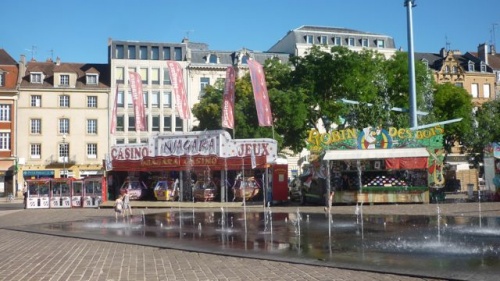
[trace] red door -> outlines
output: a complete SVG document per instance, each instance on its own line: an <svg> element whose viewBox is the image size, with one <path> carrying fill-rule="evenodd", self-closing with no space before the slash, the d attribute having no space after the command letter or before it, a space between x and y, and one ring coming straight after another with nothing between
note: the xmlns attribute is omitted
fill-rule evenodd
<svg viewBox="0 0 500 281"><path fill-rule="evenodd" d="M272 167L273 171L272 184L272 199L274 202L279 201L288 201L288 164L274 164Z"/></svg>

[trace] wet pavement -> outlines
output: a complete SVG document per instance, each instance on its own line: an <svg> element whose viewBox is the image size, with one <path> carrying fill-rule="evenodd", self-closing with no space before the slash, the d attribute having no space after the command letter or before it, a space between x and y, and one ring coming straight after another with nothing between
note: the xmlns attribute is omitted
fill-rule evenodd
<svg viewBox="0 0 500 281"><path fill-rule="evenodd" d="M88 219L114 219L114 213L111 208L89 209L52 209L24 210L19 200L14 202L0 202L0 280L195 280L439 280L427 277L390 274L382 272L345 269L316 265L308 265L298 262L281 262L255 257L249 258L237 257L221 254L199 253L192 249L189 251L137 245L126 241L105 241L92 239L82 233L74 238L61 236L56 233L49 235L29 231L34 225L67 222ZM478 216L480 210L482 216L500 217L500 203L482 203L479 209L477 203L439 204L442 215L465 216ZM403 205L368 205L363 207L364 214L436 215L436 205L413 204ZM174 203L161 205L133 202L134 216L139 213L149 214L164 213L176 208L205 212L221 207L212 203L194 203L194 205ZM353 214L355 206L333 206L331 214ZM324 213L323 207L307 206L300 206L301 213ZM298 206L273 206L273 212L294 212ZM462 278L457 276L456 280L477 280L488 280L488 276L472 274ZM248 205L247 212L263 212L263 207L258 205ZM242 211L241 206L227 204L228 211ZM16 228L28 229L17 232Z"/></svg>

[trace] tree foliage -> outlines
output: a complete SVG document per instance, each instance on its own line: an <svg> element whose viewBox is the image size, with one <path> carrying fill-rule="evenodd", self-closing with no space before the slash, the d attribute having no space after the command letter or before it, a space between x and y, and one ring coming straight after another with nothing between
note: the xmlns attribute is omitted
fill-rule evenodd
<svg viewBox="0 0 500 281"><path fill-rule="evenodd" d="M398 52L388 60L379 53L367 50L355 52L343 47L335 46L328 52L314 46L304 57L292 57L289 64L280 63L277 59L267 60L264 65L267 86L273 115L274 127L259 127L249 73L236 81L235 129L233 135L237 138L274 138L279 142L280 148L287 147L296 152L302 151L308 131L323 124L328 131L334 126L363 128L369 126L382 126L409 127L409 75L407 53ZM415 69L416 94L418 110L429 112L428 116L419 116L418 121L420 125L457 118L464 118L463 123L446 125L446 132L455 139L463 139L465 134L471 131L471 109L470 97L464 90L451 85L438 85L434 88L432 74L423 64L417 62ZM220 129L223 85L206 88L206 93L201 102L194 107L193 112L200 122L196 129ZM405 109L403 112L390 110L394 107ZM348 103L344 100L356 101L357 104Z"/></svg>

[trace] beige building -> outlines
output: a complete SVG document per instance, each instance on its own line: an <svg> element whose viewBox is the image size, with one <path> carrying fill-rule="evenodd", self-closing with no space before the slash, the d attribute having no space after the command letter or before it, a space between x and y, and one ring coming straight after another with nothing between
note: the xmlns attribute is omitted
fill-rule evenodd
<svg viewBox="0 0 500 281"><path fill-rule="evenodd" d="M26 62L23 55L20 62L20 74L19 97L17 105L17 155L19 163L18 181L22 182L27 179L47 177L51 178L68 177L79 178L94 175L100 175L104 174L103 160L108 148L108 120L109 72L107 64L64 63L57 59L54 63L51 59L44 62L31 61Z"/></svg>
<svg viewBox="0 0 500 281"><path fill-rule="evenodd" d="M469 53L463 54L459 51L447 50L443 48L438 54L430 53L416 53L415 58L427 65L432 72L437 83L450 83L463 88L471 95L475 106L479 106L485 102L495 99L495 94L496 76L486 62Z"/></svg>

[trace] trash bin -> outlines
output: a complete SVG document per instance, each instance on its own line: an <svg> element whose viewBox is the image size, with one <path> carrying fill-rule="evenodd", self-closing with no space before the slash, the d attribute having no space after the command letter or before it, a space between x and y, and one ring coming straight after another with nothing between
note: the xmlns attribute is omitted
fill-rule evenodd
<svg viewBox="0 0 500 281"><path fill-rule="evenodd" d="M474 199L473 198L473 192L474 184L467 184L468 198L470 200Z"/></svg>

